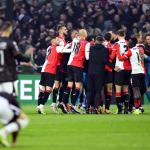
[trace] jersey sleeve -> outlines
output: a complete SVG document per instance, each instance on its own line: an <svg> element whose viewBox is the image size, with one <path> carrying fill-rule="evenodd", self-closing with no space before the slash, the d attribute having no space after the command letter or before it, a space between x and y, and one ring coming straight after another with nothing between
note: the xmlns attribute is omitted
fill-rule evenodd
<svg viewBox="0 0 150 150"><path fill-rule="evenodd" d="M122 61L127 60L131 55L131 49L129 47L126 53L125 51L125 53L121 55L120 52L120 50L117 51L117 55L119 60Z"/></svg>
<svg viewBox="0 0 150 150"><path fill-rule="evenodd" d="M68 53L72 52L73 46L74 46L74 42L70 43L66 44L66 45L63 49L63 53Z"/></svg>
<svg viewBox="0 0 150 150"><path fill-rule="evenodd" d="M10 48L14 56L17 56L19 53L20 55L20 53L17 43L14 41L13 40L10 44Z"/></svg>
<svg viewBox="0 0 150 150"><path fill-rule="evenodd" d="M64 45L65 45L63 41L62 40L56 48L57 53L62 53L63 51Z"/></svg>
<svg viewBox="0 0 150 150"><path fill-rule="evenodd" d="M89 60L89 55L90 47L90 43L87 43L85 47L85 56L86 60Z"/></svg>
<svg viewBox="0 0 150 150"><path fill-rule="evenodd" d="M116 56L117 52L119 48L119 45L118 44L114 44L112 47L110 56L109 57L110 60L113 60Z"/></svg>

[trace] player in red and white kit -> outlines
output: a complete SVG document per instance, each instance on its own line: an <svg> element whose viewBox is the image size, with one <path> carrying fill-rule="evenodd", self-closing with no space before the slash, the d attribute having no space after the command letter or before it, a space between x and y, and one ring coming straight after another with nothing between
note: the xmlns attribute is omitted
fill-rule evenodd
<svg viewBox="0 0 150 150"><path fill-rule="evenodd" d="M131 49L131 55L130 60L132 69L131 76L131 82L133 93L134 104L133 113L135 114L139 114L141 113L140 108L142 100L142 98L145 92L146 92L145 77L144 59L144 50L142 46L138 44L137 45L138 41L136 38L131 38L129 41L129 45Z"/></svg>
<svg viewBox="0 0 150 150"><path fill-rule="evenodd" d="M80 93L80 91L83 79L83 66L85 58L88 59L89 55L90 44L87 40L86 42L87 35L87 31L85 29L81 29L80 31L79 29L79 37L75 38L73 41L71 49L68 49L68 53L69 51L71 52L70 57L68 63L68 85L65 91L64 90L63 100L68 99L69 96L73 86L74 81L75 83L75 91L71 100L71 111L75 113L78 113L75 106L76 104L76 102ZM65 47L63 51L66 52L66 51ZM64 103L60 104L63 105L63 104ZM63 108L62 110L64 110Z"/></svg>
<svg viewBox="0 0 150 150"><path fill-rule="evenodd" d="M40 91L38 99L38 104L37 109L38 113L45 114L44 107L44 106L48 99L50 94L52 91L53 86L55 78L57 66L59 59L59 53L63 52L62 51L62 50L61 46L57 46L60 45L61 41L57 38L56 38L51 41L51 46L48 47L47 52L47 57L45 62L42 68L41 73L40 87Z"/></svg>
<svg viewBox="0 0 150 150"><path fill-rule="evenodd" d="M128 114L129 96L128 85L129 87L130 82L131 66L129 58L131 55L131 51L128 47L127 41L125 39L125 32L123 30L119 30L117 33L118 39L119 41L114 45L113 49L116 49L116 55L115 72L115 85L116 91L115 93L116 99L118 110L118 114L121 114L123 109L123 103L124 105L124 113L127 114Z"/></svg>
<svg viewBox="0 0 150 150"><path fill-rule="evenodd" d="M68 58L67 60L68 55L67 57L68 54L59 53L59 59L58 61L56 74L55 79L53 90L53 101L52 105L54 113L55 112L57 112L56 103L57 97L59 92L59 102L63 101L62 100L62 97L65 86L66 88L67 83L66 79L67 75L67 66ZM58 47L62 46L61 47L62 50L66 44L65 37L67 35L68 31L66 27L66 26L63 25L58 28L58 33L59 33L58 37L61 42L61 45Z"/></svg>
<svg viewBox="0 0 150 150"><path fill-rule="evenodd" d="M106 78L105 82L106 86L105 99L105 113L110 113L110 109L109 111L111 100L112 95L112 91L113 75L113 69L107 65L105 66L106 74ZM111 64L113 60L116 56L116 52L115 49L113 52L113 44L111 44L111 33L107 32L104 36L105 40L104 45L107 49L108 47L109 53L109 61Z"/></svg>

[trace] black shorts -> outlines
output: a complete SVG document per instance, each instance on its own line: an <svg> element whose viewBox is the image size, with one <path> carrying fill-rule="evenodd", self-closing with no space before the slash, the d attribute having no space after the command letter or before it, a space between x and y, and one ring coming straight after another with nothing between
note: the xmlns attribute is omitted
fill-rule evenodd
<svg viewBox="0 0 150 150"><path fill-rule="evenodd" d="M48 73L44 72L42 72L41 75L40 85L45 86L53 87L54 82L55 78L55 75L53 74Z"/></svg>
<svg viewBox="0 0 150 150"><path fill-rule="evenodd" d="M61 70L60 66L57 66L55 78L56 81L61 81Z"/></svg>
<svg viewBox="0 0 150 150"><path fill-rule="evenodd" d="M132 74L131 77L131 83L132 87L139 87L141 91L142 90L144 92L146 92L146 88L145 79L145 75L141 73L142 74Z"/></svg>
<svg viewBox="0 0 150 150"><path fill-rule="evenodd" d="M63 82L63 83L67 82L67 72L63 72L60 67L61 66L57 66L56 74L55 79L56 81Z"/></svg>
<svg viewBox="0 0 150 150"><path fill-rule="evenodd" d="M68 81L79 82L83 82L83 69L78 67L72 66L68 66Z"/></svg>
<svg viewBox="0 0 150 150"><path fill-rule="evenodd" d="M106 71L105 76L105 84L112 83L113 81L113 73L108 71Z"/></svg>
<svg viewBox="0 0 150 150"><path fill-rule="evenodd" d="M115 85L121 85L119 86L125 85L129 85L130 83L131 71L123 70L119 71L121 72L115 72Z"/></svg>

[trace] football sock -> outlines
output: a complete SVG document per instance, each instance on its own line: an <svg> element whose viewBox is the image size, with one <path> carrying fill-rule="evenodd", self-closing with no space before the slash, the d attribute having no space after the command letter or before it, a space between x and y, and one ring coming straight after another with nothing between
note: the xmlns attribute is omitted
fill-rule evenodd
<svg viewBox="0 0 150 150"><path fill-rule="evenodd" d="M116 93L116 101L118 109L118 112L122 112L122 104L123 106L121 98L121 93Z"/></svg>
<svg viewBox="0 0 150 150"><path fill-rule="evenodd" d="M124 105L126 110L128 110L129 106L129 94L125 93L127 94L124 94L122 98L123 98Z"/></svg>
<svg viewBox="0 0 150 150"><path fill-rule="evenodd" d="M73 94L73 96L71 100L71 104L75 106L75 105L80 93L80 89L76 88Z"/></svg>
<svg viewBox="0 0 150 150"><path fill-rule="evenodd" d="M111 92L107 92L105 99L105 109L108 109L108 111L110 106L112 94Z"/></svg>
<svg viewBox="0 0 150 150"><path fill-rule="evenodd" d="M53 103L56 103L57 98L58 94L58 90L60 90L58 88L54 88L53 91Z"/></svg>
<svg viewBox="0 0 150 150"><path fill-rule="evenodd" d="M44 106L47 101L51 92L50 91L46 91L44 94L44 97L42 105L43 104Z"/></svg>
<svg viewBox="0 0 150 150"><path fill-rule="evenodd" d="M82 90L82 93L80 95L80 99L79 103L82 104L84 99L84 92Z"/></svg>
<svg viewBox="0 0 150 150"><path fill-rule="evenodd" d="M67 104L69 100L69 96L71 91L71 88L69 87L67 87L63 94L63 100L64 104Z"/></svg>
<svg viewBox="0 0 150 150"><path fill-rule="evenodd" d="M41 91L40 92L38 98L38 105L43 104L43 100L44 98L45 92Z"/></svg>
<svg viewBox="0 0 150 150"><path fill-rule="evenodd" d="M19 127L17 123L13 122L7 125L3 128L6 132L6 136L7 135L10 133L11 133L15 132L19 130Z"/></svg>
<svg viewBox="0 0 150 150"><path fill-rule="evenodd" d="M61 103L63 98L64 88L65 87L60 87L59 94L59 103Z"/></svg>
<svg viewBox="0 0 150 150"><path fill-rule="evenodd" d="M134 100L134 106L137 110L141 105L141 101L139 100Z"/></svg>

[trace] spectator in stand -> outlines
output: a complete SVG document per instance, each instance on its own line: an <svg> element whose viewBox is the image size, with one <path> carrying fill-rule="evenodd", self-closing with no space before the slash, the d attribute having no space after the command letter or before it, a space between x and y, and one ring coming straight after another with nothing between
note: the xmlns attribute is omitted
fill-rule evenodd
<svg viewBox="0 0 150 150"><path fill-rule="evenodd" d="M13 22L15 31L14 38L17 42L21 49L25 50L26 44L23 42L28 41L28 45L31 45L36 48L35 53L37 54L33 55L37 57L38 53L45 53L40 51L45 51L49 44L51 39L56 35L56 31L57 27L64 23L66 24L70 34L73 29L86 28L90 32L89 36L97 36L97 29L95 32L95 28L98 28L98 34L104 34L110 30L117 30L121 28L124 29L128 29L126 33L127 37L134 36L140 31L145 33L150 32L150 13L149 4L150 6L149 0L105 0L101 1L89 2L85 0L81 0L80 2L76 0L64 1L62 5L61 4L56 13L55 8L51 0L43 1L34 0L29 3L25 0L23 1L14 1L14 18ZM4 7L0 7L0 25L5 18L5 14ZM42 60L41 65L45 62Z"/></svg>

